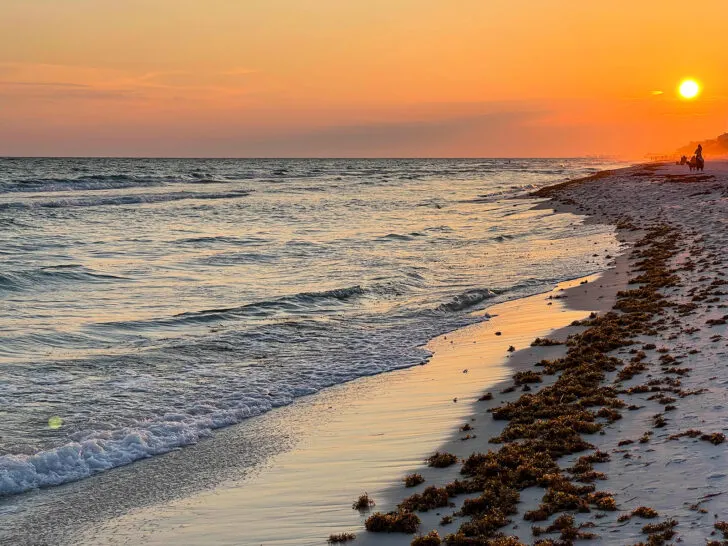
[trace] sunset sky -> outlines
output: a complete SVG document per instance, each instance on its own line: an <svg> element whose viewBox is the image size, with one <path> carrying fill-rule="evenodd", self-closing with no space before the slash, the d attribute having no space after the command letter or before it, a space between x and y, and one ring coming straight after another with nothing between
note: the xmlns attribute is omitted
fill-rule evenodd
<svg viewBox="0 0 728 546"><path fill-rule="evenodd" d="M698 3L668 0L456 0L0 0L0 155L225 156L571 156L608 153L638 159L648 152L670 151L691 140L714 137L728 130L728 46L725 36L727 9L725 0L708 0ZM684 77L695 77L702 85L702 93L693 101L680 100L675 91Z"/></svg>

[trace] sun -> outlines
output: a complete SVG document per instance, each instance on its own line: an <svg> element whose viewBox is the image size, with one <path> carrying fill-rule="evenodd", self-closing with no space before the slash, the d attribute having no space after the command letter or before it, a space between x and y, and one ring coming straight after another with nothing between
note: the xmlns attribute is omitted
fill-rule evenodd
<svg viewBox="0 0 728 546"><path fill-rule="evenodd" d="M700 86L695 80L691 79L686 79L681 82L679 88L679 92L682 97L686 99L693 99L699 94L700 90Z"/></svg>

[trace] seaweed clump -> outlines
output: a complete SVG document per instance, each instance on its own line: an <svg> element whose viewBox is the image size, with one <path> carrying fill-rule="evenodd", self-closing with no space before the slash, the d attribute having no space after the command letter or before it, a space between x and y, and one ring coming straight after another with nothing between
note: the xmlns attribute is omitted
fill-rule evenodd
<svg viewBox="0 0 728 546"><path fill-rule="evenodd" d="M408 534L412 534L416 532L421 520L417 515L410 512L392 512L386 513L376 512L365 520L365 528L371 532L385 532L389 533L396 532Z"/></svg>
<svg viewBox="0 0 728 546"><path fill-rule="evenodd" d="M411 541L411 546L439 546L441 543L441 539L437 531L434 530L426 535L416 537Z"/></svg>
<svg viewBox="0 0 728 546"><path fill-rule="evenodd" d="M345 543L354 540L357 536L352 533L342 533L338 534L334 534L330 535L327 542L330 544L336 544Z"/></svg>
<svg viewBox="0 0 728 546"><path fill-rule="evenodd" d="M656 524L651 524L645 525L642 529L642 533L649 535L648 544L650 546L657 546L663 544L675 535L674 527L678 525L677 521L673 519Z"/></svg>
<svg viewBox="0 0 728 546"><path fill-rule="evenodd" d="M433 508L445 507L449 505L449 498L448 491L444 488L438 488L434 486L429 486L420 494L414 494L407 498L398 505L398 510L407 512L421 511L425 512Z"/></svg>
<svg viewBox="0 0 728 546"><path fill-rule="evenodd" d="M593 464L609 460L609 455L600 451L580 457L567 473L557 465L558 458L594 449L584 436L600 432L606 423L618 420L624 404L614 387L605 386L606 374L621 369L625 363L607 353L616 349L633 345L635 336L656 334L660 316L671 304L661 293L662 288L675 285L679 279L668 267L668 261L676 254L678 233L669 226L658 225L648 230L644 238L636 244L636 252L639 287L618 293L614 311L590 318L584 331L568 337L566 355L561 358L541 362L542 373L522 372L515 377L516 383L540 382L542 375L557 375L555 382L539 390L524 393L518 399L488 410L494 419L509 421L498 436L490 440L499 447L486 453L474 453L462 463L461 474L466 477L447 485L445 489L451 497L463 493L481 493L478 497L466 499L458 516L470 518L455 532L442 539L447 546L521 544L517 539L503 535L500 530L510 522L509 517L516 513L521 490L536 485L545 489L541 504L522 516L529 521L543 521L560 512L589 512L593 509L613 511L618 509L612 493L596 491L593 481L607 477L593 468ZM559 516L548 532L560 532L560 538L539 540L537 544L570 544L572 540L595 537L579 528L566 516ZM649 527L650 545L675 533L667 522L665 528ZM622 377L643 371L644 352L635 350L630 371Z"/></svg>
<svg viewBox="0 0 728 546"><path fill-rule="evenodd" d="M406 487L414 487L424 482L425 480L422 475L417 473L412 474L408 475L404 478L404 482Z"/></svg>
<svg viewBox="0 0 728 546"><path fill-rule="evenodd" d="M437 452L429 457L426 461L429 467L440 468L445 468L457 463L458 459L455 455L445 452L441 453Z"/></svg>
<svg viewBox="0 0 728 546"><path fill-rule="evenodd" d="M376 506L374 500L365 492L364 494L360 495L358 499L352 504L352 508L356 510L362 511L370 509L372 506Z"/></svg>

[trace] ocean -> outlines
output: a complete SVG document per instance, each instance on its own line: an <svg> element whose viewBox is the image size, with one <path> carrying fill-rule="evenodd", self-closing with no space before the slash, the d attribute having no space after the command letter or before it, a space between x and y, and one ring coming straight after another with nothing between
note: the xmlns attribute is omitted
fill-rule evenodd
<svg viewBox="0 0 728 546"><path fill-rule="evenodd" d="M435 336L486 318L472 313L491 304L544 291L561 281L601 271L618 248L612 227L584 222L582 217L532 208L537 201L526 196L532 189L619 165L593 159L282 160L220 159L5 159L0 159L0 494L7 498L33 489L57 486L199 442L222 427L234 425L329 387L361 377L426 363L430 354L422 346Z"/></svg>

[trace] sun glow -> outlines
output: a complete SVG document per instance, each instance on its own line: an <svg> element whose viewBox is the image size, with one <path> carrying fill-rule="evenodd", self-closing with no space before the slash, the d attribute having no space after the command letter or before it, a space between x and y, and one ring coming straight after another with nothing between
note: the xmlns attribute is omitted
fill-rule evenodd
<svg viewBox="0 0 728 546"><path fill-rule="evenodd" d="M693 99L698 95L700 91L700 86L695 80L687 79L680 83L679 92L682 97L686 99Z"/></svg>

